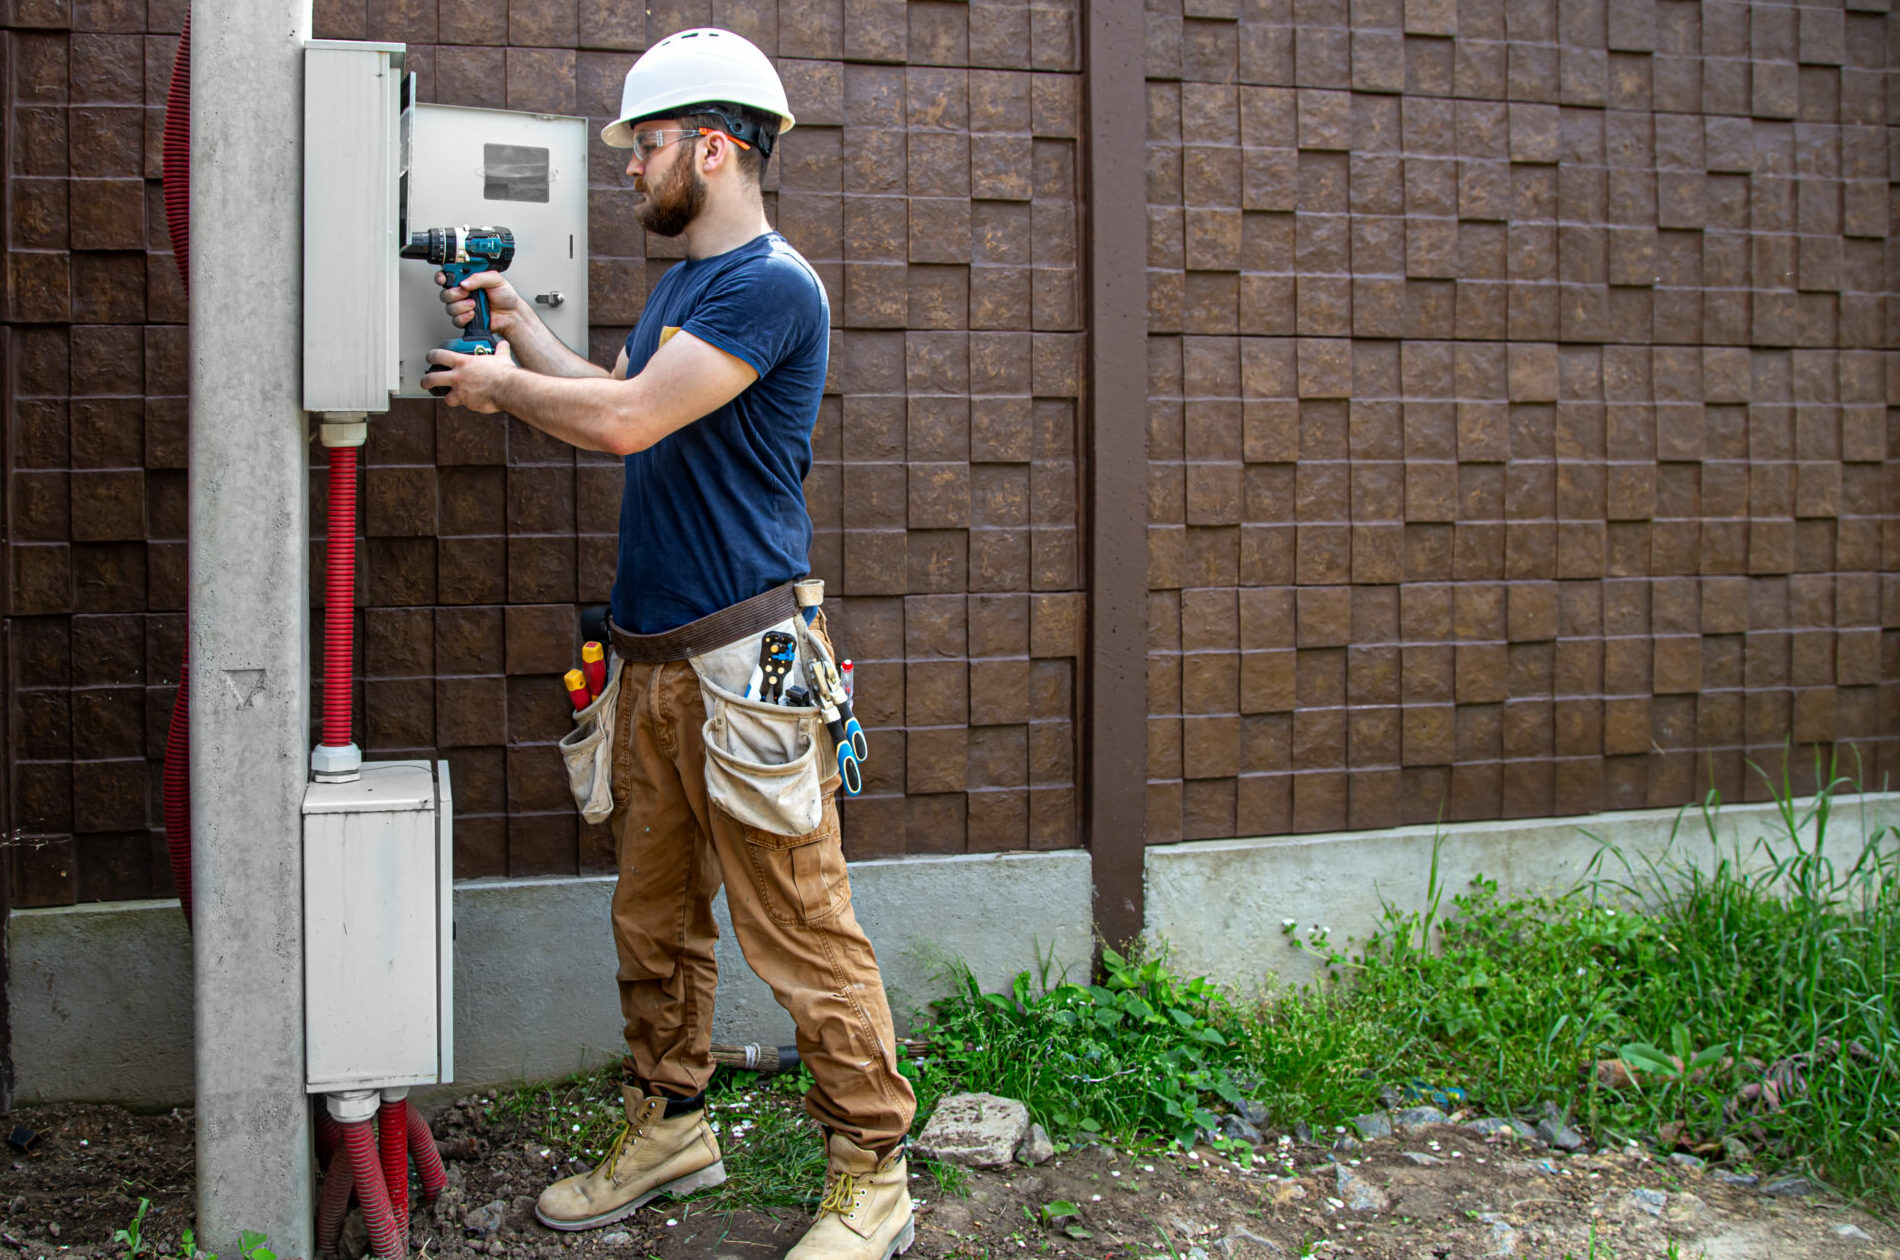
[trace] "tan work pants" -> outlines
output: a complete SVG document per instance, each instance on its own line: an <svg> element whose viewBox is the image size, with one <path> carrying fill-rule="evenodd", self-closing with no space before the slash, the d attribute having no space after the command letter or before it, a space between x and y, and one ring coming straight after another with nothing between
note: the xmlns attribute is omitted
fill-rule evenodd
<svg viewBox="0 0 1900 1260"><path fill-rule="evenodd" d="M813 1119L868 1149L886 1149L907 1133L915 1111L914 1093L896 1068L892 1017L873 950L854 917L832 780L826 787L821 825L808 836L786 837L743 825L708 800L704 771L705 703L692 665L679 663L622 666L613 769L618 876L612 909L626 1044L640 1082L689 1096L703 1090L713 1071L710 1046L716 976L713 898L723 882L734 930L746 960L795 1021L797 1049L816 1081L804 1103Z"/></svg>

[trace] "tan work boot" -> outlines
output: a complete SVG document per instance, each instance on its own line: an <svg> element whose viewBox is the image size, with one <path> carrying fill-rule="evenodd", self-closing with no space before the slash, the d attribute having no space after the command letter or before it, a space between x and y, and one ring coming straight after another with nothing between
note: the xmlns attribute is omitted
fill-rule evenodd
<svg viewBox="0 0 1900 1260"><path fill-rule="evenodd" d="M545 1189L535 1207L536 1219L550 1228L567 1231L595 1228L620 1219L659 1195L679 1196L724 1182L726 1177L719 1148L701 1107L668 1119L664 1114L668 1098L644 1095L636 1086L621 1086L627 1120L615 1136L604 1159L594 1170L557 1181Z"/></svg>
<svg viewBox="0 0 1900 1260"><path fill-rule="evenodd" d="M827 1144L827 1185L816 1222L788 1253L785 1260L884 1260L910 1249L914 1236L905 1147L901 1144L882 1160L841 1134L831 1133Z"/></svg>

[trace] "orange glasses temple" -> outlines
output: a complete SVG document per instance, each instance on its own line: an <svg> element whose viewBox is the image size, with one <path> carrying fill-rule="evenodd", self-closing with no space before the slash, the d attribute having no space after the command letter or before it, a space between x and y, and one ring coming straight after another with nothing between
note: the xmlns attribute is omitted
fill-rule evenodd
<svg viewBox="0 0 1900 1260"><path fill-rule="evenodd" d="M743 149L749 150L753 147L746 142L717 129L701 127L696 129L698 133L703 136L718 134L725 136L730 141Z"/></svg>

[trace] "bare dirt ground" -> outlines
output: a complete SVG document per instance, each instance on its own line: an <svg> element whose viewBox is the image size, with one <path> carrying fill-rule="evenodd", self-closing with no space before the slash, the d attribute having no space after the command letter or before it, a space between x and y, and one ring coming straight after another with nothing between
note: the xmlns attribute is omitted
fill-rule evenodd
<svg viewBox="0 0 1900 1260"><path fill-rule="evenodd" d="M1445 1127L1382 1140L1337 1156L1325 1146L1269 1141L1253 1170L1243 1170L1208 1149L1188 1156L1084 1148L1067 1151L1039 1167L971 1171L960 1195L948 1193L925 1174L914 1179L912 1192L921 1202L912 1260L1014 1256L1200 1260L1270 1260L1274 1257L1358 1257L1367 1260L1471 1260L1487 1256L1789 1260L1900 1256L1900 1229L1827 1197L1769 1196L1698 1171L1676 1170L1637 1152L1566 1156L1523 1141ZM5 1132L20 1126L39 1135L27 1152L7 1146L0 1158L0 1260L105 1260L128 1253L112 1234L130 1222L140 1196L153 1200L144 1228L149 1255L174 1259L193 1210L192 1119L186 1111L140 1117L109 1107L63 1106L0 1116ZM613 1226L584 1235L557 1235L533 1223L531 1205L545 1182L572 1169L560 1153L524 1139L519 1124L456 1105L435 1118L437 1136L479 1155L450 1163L450 1189L414 1217L411 1255L638 1260L777 1260L808 1223L801 1211L722 1212L700 1202L656 1204ZM1354 1210L1354 1190L1384 1195L1384 1207ZM726 1146L729 1161L745 1159L743 1138ZM1074 1204L1076 1216L1048 1215L1050 1204Z"/></svg>

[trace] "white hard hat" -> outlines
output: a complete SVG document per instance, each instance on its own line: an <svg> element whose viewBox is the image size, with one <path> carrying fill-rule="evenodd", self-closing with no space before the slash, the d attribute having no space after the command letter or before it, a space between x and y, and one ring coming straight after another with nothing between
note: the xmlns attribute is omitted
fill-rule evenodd
<svg viewBox="0 0 1900 1260"><path fill-rule="evenodd" d="M708 27L678 31L658 41L639 57L625 78L619 119L602 129L602 140L611 147L632 148L632 123L645 118L671 115L684 106L720 102L744 106L779 117L779 135L792 129L795 122L780 78L766 55L746 38L728 30Z"/></svg>

